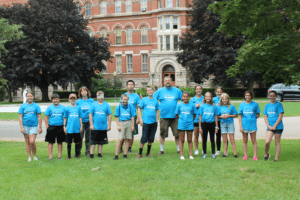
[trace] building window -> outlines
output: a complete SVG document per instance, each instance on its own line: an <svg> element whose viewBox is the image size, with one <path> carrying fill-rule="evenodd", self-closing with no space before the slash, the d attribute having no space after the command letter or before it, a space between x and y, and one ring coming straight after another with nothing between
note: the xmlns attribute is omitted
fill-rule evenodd
<svg viewBox="0 0 300 200"><path fill-rule="evenodd" d="M162 1L160 0L158 2L158 8L162 8Z"/></svg>
<svg viewBox="0 0 300 200"><path fill-rule="evenodd" d="M92 32L89 30L87 30L88 35L91 37L92 37Z"/></svg>
<svg viewBox="0 0 300 200"><path fill-rule="evenodd" d="M127 73L132 73L133 68L132 61L132 55L127 55L126 66L127 64Z"/></svg>
<svg viewBox="0 0 300 200"><path fill-rule="evenodd" d="M141 29L142 39L142 43L147 43L147 27L146 26L142 26Z"/></svg>
<svg viewBox="0 0 300 200"><path fill-rule="evenodd" d="M180 7L180 0L176 0L176 6L179 7Z"/></svg>
<svg viewBox="0 0 300 200"><path fill-rule="evenodd" d="M166 0L166 7L168 8L172 8L173 6L173 1L171 0Z"/></svg>
<svg viewBox="0 0 300 200"><path fill-rule="evenodd" d="M107 32L106 28L102 28L100 32L102 38L106 38L107 36Z"/></svg>
<svg viewBox="0 0 300 200"><path fill-rule="evenodd" d="M76 7L78 15L81 15L81 6L78 2L76 5Z"/></svg>
<svg viewBox="0 0 300 200"><path fill-rule="evenodd" d="M13 96L17 96L17 94L18 90L14 90L13 92Z"/></svg>
<svg viewBox="0 0 300 200"><path fill-rule="evenodd" d="M174 50L174 51L178 51L178 36L174 36L173 38Z"/></svg>
<svg viewBox="0 0 300 200"><path fill-rule="evenodd" d="M161 30L163 30L163 18L159 18L160 31Z"/></svg>
<svg viewBox="0 0 300 200"><path fill-rule="evenodd" d="M160 50L163 51L163 36L160 36Z"/></svg>
<svg viewBox="0 0 300 200"><path fill-rule="evenodd" d="M115 10L116 13L121 13L121 0L116 0L115 4L116 8L116 12Z"/></svg>
<svg viewBox="0 0 300 200"><path fill-rule="evenodd" d="M130 0L126 0L126 12L132 12L132 1Z"/></svg>
<svg viewBox="0 0 300 200"><path fill-rule="evenodd" d="M142 83L142 88L146 88L148 85L148 83Z"/></svg>
<svg viewBox="0 0 300 200"><path fill-rule="evenodd" d="M165 20L166 29L170 29L170 17L166 17Z"/></svg>
<svg viewBox="0 0 300 200"><path fill-rule="evenodd" d="M173 17L173 29L178 29L178 18L177 17Z"/></svg>
<svg viewBox="0 0 300 200"><path fill-rule="evenodd" d="M141 11L146 11L147 9L147 0L141 0Z"/></svg>
<svg viewBox="0 0 300 200"><path fill-rule="evenodd" d="M67 91L68 89L68 84L64 84L62 87L64 91Z"/></svg>
<svg viewBox="0 0 300 200"><path fill-rule="evenodd" d="M146 54L142 54L142 72L148 72L148 55Z"/></svg>
<svg viewBox="0 0 300 200"><path fill-rule="evenodd" d="M55 84L53 84L53 91L57 91L58 90L58 86Z"/></svg>
<svg viewBox="0 0 300 200"><path fill-rule="evenodd" d="M107 14L107 3L105 0L101 2L101 14Z"/></svg>
<svg viewBox="0 0 300 200"><path fill-rule="evenodd" d="M87 18L89 16L91 16L91 8L90 3L86 3L86 14Z"/></svg>
<svg viewBox="0 0 300 200"><path fill-rule="evenodd" d="M132 28L131 27L127 27L126 30L126 44L132 44Z"/></svg>
<svg viewBox="0 0 300 200"><path fill-rule="evenodd" d="M170 51L170 36L165 36L166 38L166 51Z"/></svg>
<svg viewBox="0 0 300 200"><path fill-rule="evenodd" d="M116 44L119 45L121 44L121 30L118 26L118 28L116 28Z"/></svg>
<svg viewBox="0 0 300 200"><path fill-rule="evenodd" d="M107 73L107 61L103 61L104 66L106 66L102 69L102 73Z"/></svg>
<svg viewBox="0 0 300 200"><path fill-rule="evenodd" d="M117 55L115 56L116 60L116 71L118 74L122 73L122 56L121 55Z"/></svg>

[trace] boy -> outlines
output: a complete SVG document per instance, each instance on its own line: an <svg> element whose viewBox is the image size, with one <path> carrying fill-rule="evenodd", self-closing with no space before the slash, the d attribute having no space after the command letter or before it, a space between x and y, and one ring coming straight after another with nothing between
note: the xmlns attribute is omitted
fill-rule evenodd
<svg viewBox="0 0 300 200"><path fill-rule="evenodd" d="M121 97L122 104L118 105L116 109L115 113L117 128L119 132L119 138L118 143L116 149L116 153L114 159L114 160L118 160L118 156L121 146L123 140L125 140L125 146L123 158L128 158L127 155L129 143L129 140L132 139L132 133L134 130L134 122L135 110L128 104L128 100L129 98L127 94L123 94Z"/></svg>
<svg viewBox="0 0 300 200"><path fill-rule="evenodd" d="M90 149L90 158L94 158L94 153L95 145L98 144L98 157L102 157L102 152L103 144L108 144L107 135L107 131L111 130L111 121L112 117L111 115L112 113L108 103L104 101L104 94L102 91L98 91L96 95L97 95L97 102L94 102L89 110L89 119L91 132Z"/></svg>
<svg viewBox="0 0 300 200"><path fill-rule="evenodd" d="M45 141L48 142L48 146L49 160L53 160L52 152L53 150L53 145L57 140L58 148L58 158L61 159L62 153L62 144L65 140L65 135L63 127L64 122L64 118L65 106L59 104L60 100L60 96L56 93L52 95L52 100L53 104L46 109L45 116L45 124L47 131L46 138L45 136Z"/></svg>
<svg viewBox="0 0 300 200"><path fill-rule="evenodd" d="M139 153L136 158L139 159L142 157L142 153L143 149L145 143L148 142L147 154L146 155L147 157L151 157L150 150L151 152L151 146L154 141L155 136L157 128L157 124L159 117L159 102L155 99L153 97L154 90L153 87L147 86L146 90L148 95L148 97L143 98L140 103L139 106L138 111L138 115L139 121L141 126L143 126L142 137L140 142L140 146ZM143 117L141 117L141 109L143 109Z"/></svg>
<svg viewBox="0 0 300 200"><path fill-rule="evenodd" d="M76 103L77 99L76 94L73 93L69 95L69 101L71 105L66 107L64 115L64 131L66 134L66 138L68 154L68 160L71 159L71 145L74 138L75 148L75 157L78 158L79 156L80 148L79 144L81 140L81 136L80 133L82 130L82 114L81 110L79 106L76 106Z"/></svg>

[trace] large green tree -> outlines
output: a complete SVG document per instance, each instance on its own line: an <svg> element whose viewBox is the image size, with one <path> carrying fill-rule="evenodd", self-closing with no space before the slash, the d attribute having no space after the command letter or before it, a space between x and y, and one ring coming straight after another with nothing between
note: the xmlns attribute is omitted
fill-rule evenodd
<svg viewBox="0 0 300 200"><path fill-rule="evenodd" d="M10 52L7 56L2 58L2 61L6 66L3 71L3 76L9 81L12 86L24 83L38 86L42 92L42 101L48 101L48 86L56 82L62 85L66 85L70 82L80 82L89 88L92 82L90 78L98 76L94 73L105 68L104 61L110 59L111 55L108 49L109 45L104 38L90 37L86 28L88 21L78 14L75 3L71 0L29 0L27 4L15 4L11 7L4 7L0 8L0 17L8 18L10 22L16 24L22 24L22 30L27 38L8 42L6 45Z"/></svg>
<svg viewBox="0 0 300 200"><path fill-rule="evenodd" d="M217 32L224 32L229 36L233 37L242 34L247 36L247 39L242 47L238 51L237 61L227 72L229 76L234 77L247 71L261 72L264 82L271 83L278 79L288 84L299 81L300 75L300 50L299 46L300 36L299 32L300 26L300 5L298 0L235 0L231 1L212 3L209 7L214 13L220 15L221 19L221 23Z"/></svg>

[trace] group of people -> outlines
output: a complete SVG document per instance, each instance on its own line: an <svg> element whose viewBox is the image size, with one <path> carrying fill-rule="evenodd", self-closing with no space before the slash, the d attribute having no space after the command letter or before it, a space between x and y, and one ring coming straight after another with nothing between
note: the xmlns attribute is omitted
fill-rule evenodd
<svg viewBox="0 0 300 200"><path fill-rule="evenodd" d="M211 158L221 154L221 137L223 141L223 157L228 157L228 136L233 149L233 157L238 158L234 136L235 131L234 118L239 116L238 120L243 138L243 149L244 153L243 160L248 160L247 148L248 134L253 144L254 153L253 160L258 161L256 136L257 128L257 120L260 116L260 109L257 103L252 100L252 95L250 91L246 91L244 96L245 102L241 103L238 110L231 104L229 95L223 92L223 87L216 87L216 98L209 91L202 95L203 89L201 85L194 86L196 95L190 99L189 92L184 92L173 86L171 77L165 76L164 81L164 87L154 92L153 87L147 86L147 97L142 97L134 92L135 82L129 79L126 84L128 91L121 96L120 103L116 108L115 113L118 136L114 160L119 160L119 154L123 152L123 158L128 158L127 154L132 153L133 137L138 134L138 123L142 126L142 136L140 142L139 152L136 158L140 159L143 155L143 146L148 143L146 157L151 157L151 146L154 141L159 121L160 129L160 149L159 154L164 154L164 145L170 127L175 138L176 148L181 160L184 160L183 148L186 134L189 150L189 158L194 160L192 139L194 131L194 144L195 148L194 155L199 155L199 132L202 140L202 157L207 158L207 148L208 132L211 143ZM53 145L56 141L58 145L58 158L61 159L63 142L67 143L68 159L71 159L71 144L75 142L75 158L80 157L83 139L85 138L85 155L93 160L96 145L98 145L98 157L102 157L102 149L104 144L108 144L107 131L111 131L112 112L108 103L104 101L104 94L101 90L96 93L97 101L92 100L88 87L81 87L78 93L79 100L75 94L69 94L70 105L66 107L60 104L60 98L58 94L52 94L52 100L53 104L46 109L45 116L45 123L47 130L45 140L48 144L49 159L53 161ZM39 160L36 156L36 146L35 141L37 134L42 132L41 110L38 104L33 102L33 92L28 92L26 96L27 102L21 105L19 112L19 119L21 130L25 138L28 161L31 161L31 152L34 160ZM270 157L269 150L272 137L275 136L276 151L274 161L278 161L281 148L280 141L283 130L282 118L284 111L281 103L276 101L277 92L270 90L269 95L270 102L266 105L263 113L265 122L267 126L264 159L269 161ZM217 147L215 152L215 142ZM122 147L124 144L124 153Z"/></svg>

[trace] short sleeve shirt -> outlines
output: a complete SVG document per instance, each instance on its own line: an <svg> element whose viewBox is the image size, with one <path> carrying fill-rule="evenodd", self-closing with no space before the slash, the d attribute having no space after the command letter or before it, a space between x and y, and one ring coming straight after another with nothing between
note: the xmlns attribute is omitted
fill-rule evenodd
<svg viewBox="0 0 300 200"><path fill-rule="evenodd" d="M91 98L90 98L86 100L80 99L76 102L76 106L77 105L81 108L82 112L82 122L86 123L89 122L89 111L90 107L95 101Z"/></svg>
<svg viewBox="0 0 300 200"><path fill-rule="evenodd" d="M38 125L38 119L37 114L39 114L41 113L41 109L39 105L34 102L31 104L25 103L21 105L18 112L19 114L23 114L23 126L32 127L34 127Z"/></svg>
<svg viewBox="0 0 300 200"><path fill-rule="evenodd" d="M140 104L140 96L137 94L136 93L130 94L127 92L123 94L127 94L129 98L128 101L128 103L133 109L135 113L136 116L136 113L137 105ZM121 97L119 102L122 103L121 99Z"/></svg>
<svg viewBox="0 0 300 200"><path fill-rule="evenodd" d="M193 97L190 102L194 104L194 105L199 104L203 105L201 104L203 104L203 99L204 97L203 94L201 98L197 98L197 96ZM199 116L198 111L200 107L196 108L195 106L197 112L196 113L196 117L194 121L194 123L199 123Z"/></svg>
<svg viewBox="0 0 300 200"><path fill-rule="evenodd" d="M156 122L156 111L159 110L159 103L155 98L151 99L147 97L144 97L141 101L139 105L140 108L143 109L143 113L142 120L143 118L143 123L150 124L152 124Z"/></svg>
<svg viewBox="0 0 300 200"><path fill-rule="evenodd" d="M217 96L213 98L213 101L216 106L220 101L220 97Z"/></svg>
<svg viewBox="0 0 300 200"><path fill-rule="evenodd" d="M178 100L182 100L182 94L181 90L175 87L170 88L172 89L166 89L168 88L164 87L162 88L161 88L155 92L153 97L160 101L160 118L176 118L175 113L176 108L177 106Z"/></svg>
<svg viewBox="0 0 300 200"><path fill-rule="evenodd" d="M270 126L274 126L275 122L276 123L280 113L284 113L284 110L282 104L279 102L273 103L275 104L268 103L265 107L263 114L268 116L268 121ZM281 120L279 124L277 125L276 130L284 128L282 120Z"/></svg>
<svg viewBox="0 0 300 200"><path fill-rule="evenodd" d="M202 116L202 118L201 123L205 122L206 123L210 123L215 122L216 108L217 107L209 104L203 103L205 104L201 105L198 111L198 114Z"/></svg>
<svg viewBox="0 0 300 200"><path fill-rule="evenodd" d="M195 115L197 111L193 103L189 102L188 104L185 104L182 102L177 105L175 113L176 114L179 116L178 123L178 129L181 130L194 130L193 119L194 113Z"/></svg>
<svg viewBox="0 0 300 200"><path fill-rule="evenodd" d="M89 113L93 115L93 125L95 130L107 130L108 123L107 118L108 115L112 114L110 107L108 103L104 101L103 104L99 104L98 102L94 102L91 106L89 110Z"/></svg>
<svg viewBox="0 0 300 200"><path fill-rule="evenodd" d="M65 110L64 117L65 118L67 118L67 133L69 134L76 133L80 133L80 119L82 115L82 112L79 106L71 107L73 106L67 106Z"/></svg>
<svg viewBox="0 0 300 200"><path fill-rule="evenodd" d="M48 116L49 116L49 125L54 126L62 126L64 122L63 119L65 110L65 106L64 106L60 104L57 106L56 106L52 104L46 110L45 115Z"/></svg>
<svg viewBox="0 0 300 200"><path fill-rule="evenodd" d="M131 120L132 117L134 117L136 112L135 111L129 104L126 106L124 106L121 104L117 106L116 109L115 113L115 117L119 117L119 121L122 121Z"/></svg>
<svg viewBox="0 0 300 200"><path fill-rule="evenodd" d="M220 116L228 114L229 115L237 115L237 111L234 105L231 104L229 109L228 106L217 106L217 115ZM225 119L221 119L220 121L224 123L234 123L234 119L232 117Z"/></svg>
<svg viewBox="0 0 300 200"><path fill-rule="evenodd" d="M244 102L240 104L238 114L242 114L242 126L244 130L257 130L257 119L256 114L258 114L260 113L260 109L257 103L253 101L252 102L248 104L249 103Z"/></svg>

